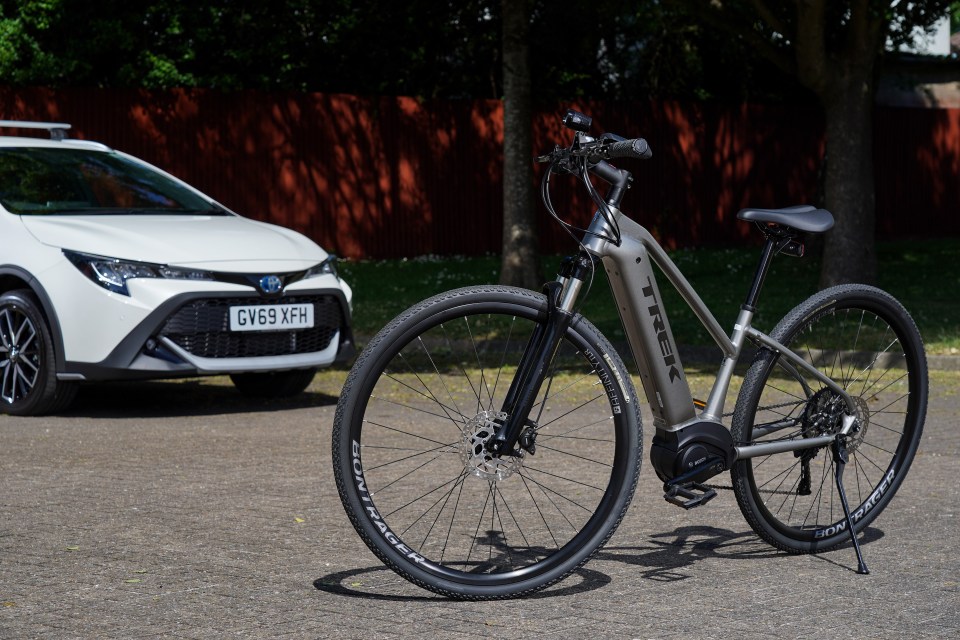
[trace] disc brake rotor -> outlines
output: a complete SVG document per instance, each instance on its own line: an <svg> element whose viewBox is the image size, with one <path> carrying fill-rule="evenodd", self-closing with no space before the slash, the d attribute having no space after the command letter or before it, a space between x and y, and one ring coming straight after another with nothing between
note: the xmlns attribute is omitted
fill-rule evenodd
<svg viewBox="0 0 960 640"><path fill-rule="evenodd" d="M847 448L848 452L854 452L865 439L870 422L870 412L865 399L859 396L854 396L853 399L856 406L856 415L858 430L850 435L847 442Z"/></svg>
<svg viewBox="0 0 960 640"><path fill-rule="evenodd" d="M502 421L506 419L506 414L502 412L488 411L482 411L464 425L461 452L461 457L468 473L480 478L492 481L503 480L514 474L522 467L524 454L522 450L518 456L494 456L487 449L485 445L495 434L499 425L496 420Z"/></svg>
<svg viewBox="0 0 960 640"><path fill-rule="evenodd" d="M803 413L802 421L803 435L808 438L838 433L842 425L842 420L846 407L842 398L831 390L826 388L819 391L810 398ZM855 406L857 430L849 434L847 444L847 450L853 452L864 441L870 422L870 412L865 400L859 396L852 396Z"/></svg>

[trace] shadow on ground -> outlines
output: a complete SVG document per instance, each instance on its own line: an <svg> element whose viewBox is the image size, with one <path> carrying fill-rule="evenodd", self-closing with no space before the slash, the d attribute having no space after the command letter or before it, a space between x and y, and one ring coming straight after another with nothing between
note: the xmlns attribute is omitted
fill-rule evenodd
<svg viewBox="0 0 960 640"><path fill-rule="evenodd" d="M71 417L114 418L147 417L178 417L225 414L280 411L336 404L338 398L329 394L307 391L290 398L265 399L246 397L231 385L210 383L201 379L191 380L101 383L82 386L74 403L62 415Z"/></svg>
<svg viewBox="0 0 960 640"><path fill-rule="evenodd" d="M684 526L673 531L650 535L647 544L634 546L609 546L600 550L589 563L558 584L526 598L548 598L570 596L602 588L614 581L610 576L592 568L599 562L615 562L638 568L637 578L661 582L678 582L694 576L688 570L704 559L719 558L738 562L760 560L774 561L787 554L762 543L752 531L738 532L707 526ZM425 591L419 596L397 594L398 587L407 590L405 582L383 565L331 573L314 581L313 586L320 591L337 595L374 600L397 601L425 601L440 598ZM859 540L865 549L885 535L877 528L867 528ZM856 564L852 547L849 543L843 546L850 548L851 562L848 566L822 556L816 556L819 560L856 572Z"/></svg>

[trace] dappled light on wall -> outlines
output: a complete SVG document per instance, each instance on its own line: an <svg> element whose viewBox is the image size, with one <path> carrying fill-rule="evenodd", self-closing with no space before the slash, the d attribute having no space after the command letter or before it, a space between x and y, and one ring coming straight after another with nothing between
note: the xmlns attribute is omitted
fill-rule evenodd
<svg viewBox="0 0 960 640"><path fill-rule="evenodd" d="M421 255L499 253L501 243L503 110L498 100L426 100L404 97L201 90L7 89L0 90L0 109L4 118L71 122L73 137L97 140L143 158L188 181L243 215L292 227L342 256L382 258ZM648 140L654 153L651 161L619 161L636 176L622 207L670 248L738 243L753 237L748 226L734 219L739 208L819 204L824 122L817 108L800 105L738 105L669 101L600 102L579 99L568 104L542 105L532 120L534 155L570 141L559 119L568 106L593 116L595 134L607 131ZM877 108L875 158L879 237L928 233L960 233L960 166L960 110ZM554 203L568 222L585 227L596 207L569 176L553 176ZM537 206L540 250L550 253L570 250L569 237ZM545 168L534 170L538 182Z"/></svg>

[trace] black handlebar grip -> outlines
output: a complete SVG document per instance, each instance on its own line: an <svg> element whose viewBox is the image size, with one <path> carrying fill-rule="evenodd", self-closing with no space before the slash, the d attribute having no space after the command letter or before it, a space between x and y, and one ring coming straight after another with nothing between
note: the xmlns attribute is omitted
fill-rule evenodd
<svg viewBox="0 0 960 640"><path fill-rule="evenodd" d="M633 158L646 160L652 157L652 151L645 139L641 138L619 141L609 145L604 148L604 156L609 159L618 158Z"/></svg>

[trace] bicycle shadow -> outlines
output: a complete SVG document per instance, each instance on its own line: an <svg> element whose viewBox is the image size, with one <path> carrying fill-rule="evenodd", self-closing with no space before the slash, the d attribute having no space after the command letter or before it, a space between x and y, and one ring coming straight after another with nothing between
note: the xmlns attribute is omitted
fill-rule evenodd
<svg viewBox="0 0 960 640"><path fill-rule="evenodd" d="M570 596L603 588L614 580L611 576L594 568L598 562L620 563L641 569L639 578L660 582L676 582L695 577L689 570L705 560L720 559L743 562L783 558L789 555L766 544L751 531L735 531L709 526L690 525L678 528L673 531L649 535L647 544L631 546L608 546L603 548L585 565L556 585L531 595L527 598L550 598ZM385 587L389 589L408 588L407 582L384 566L374 566L331 573L312 582L315 589L326 593L348 597L389 601L429 601L443 598L438 595L415 595L393 594L377 591L378 587ZM848 542L838 549L850 551L853 562L849 565L821 555L812 555L815 559L855 573L856 563L852 556L852 545ZM869 526L859 537L861 546L866 546L884 537L884 532ZM365 582L363 576L383 572L384 577L380 584ZM571 579L579 579L575 584L569 584Z"/></svg>
<svg viewBox="0 0 960 640"><path fill-rule="evenodd" d="M312 583L315 589L329 594L369 600L401 602L421 602L447 599L439 594L433 594L423 591L423 595L392 594L376 591L378 587L396 588L398 584L405 589L412 586L385 566L381 565L332 573L317 579ZM572 596L600 588L610 583L612 579L604 573L586 567L582 567L560 583L525 597L531 599L548 598L562 596ZM377 584L363 582L363 576L384 573L386 577ZM579 583L569 584L571 579L580 578Z"/></svg>

